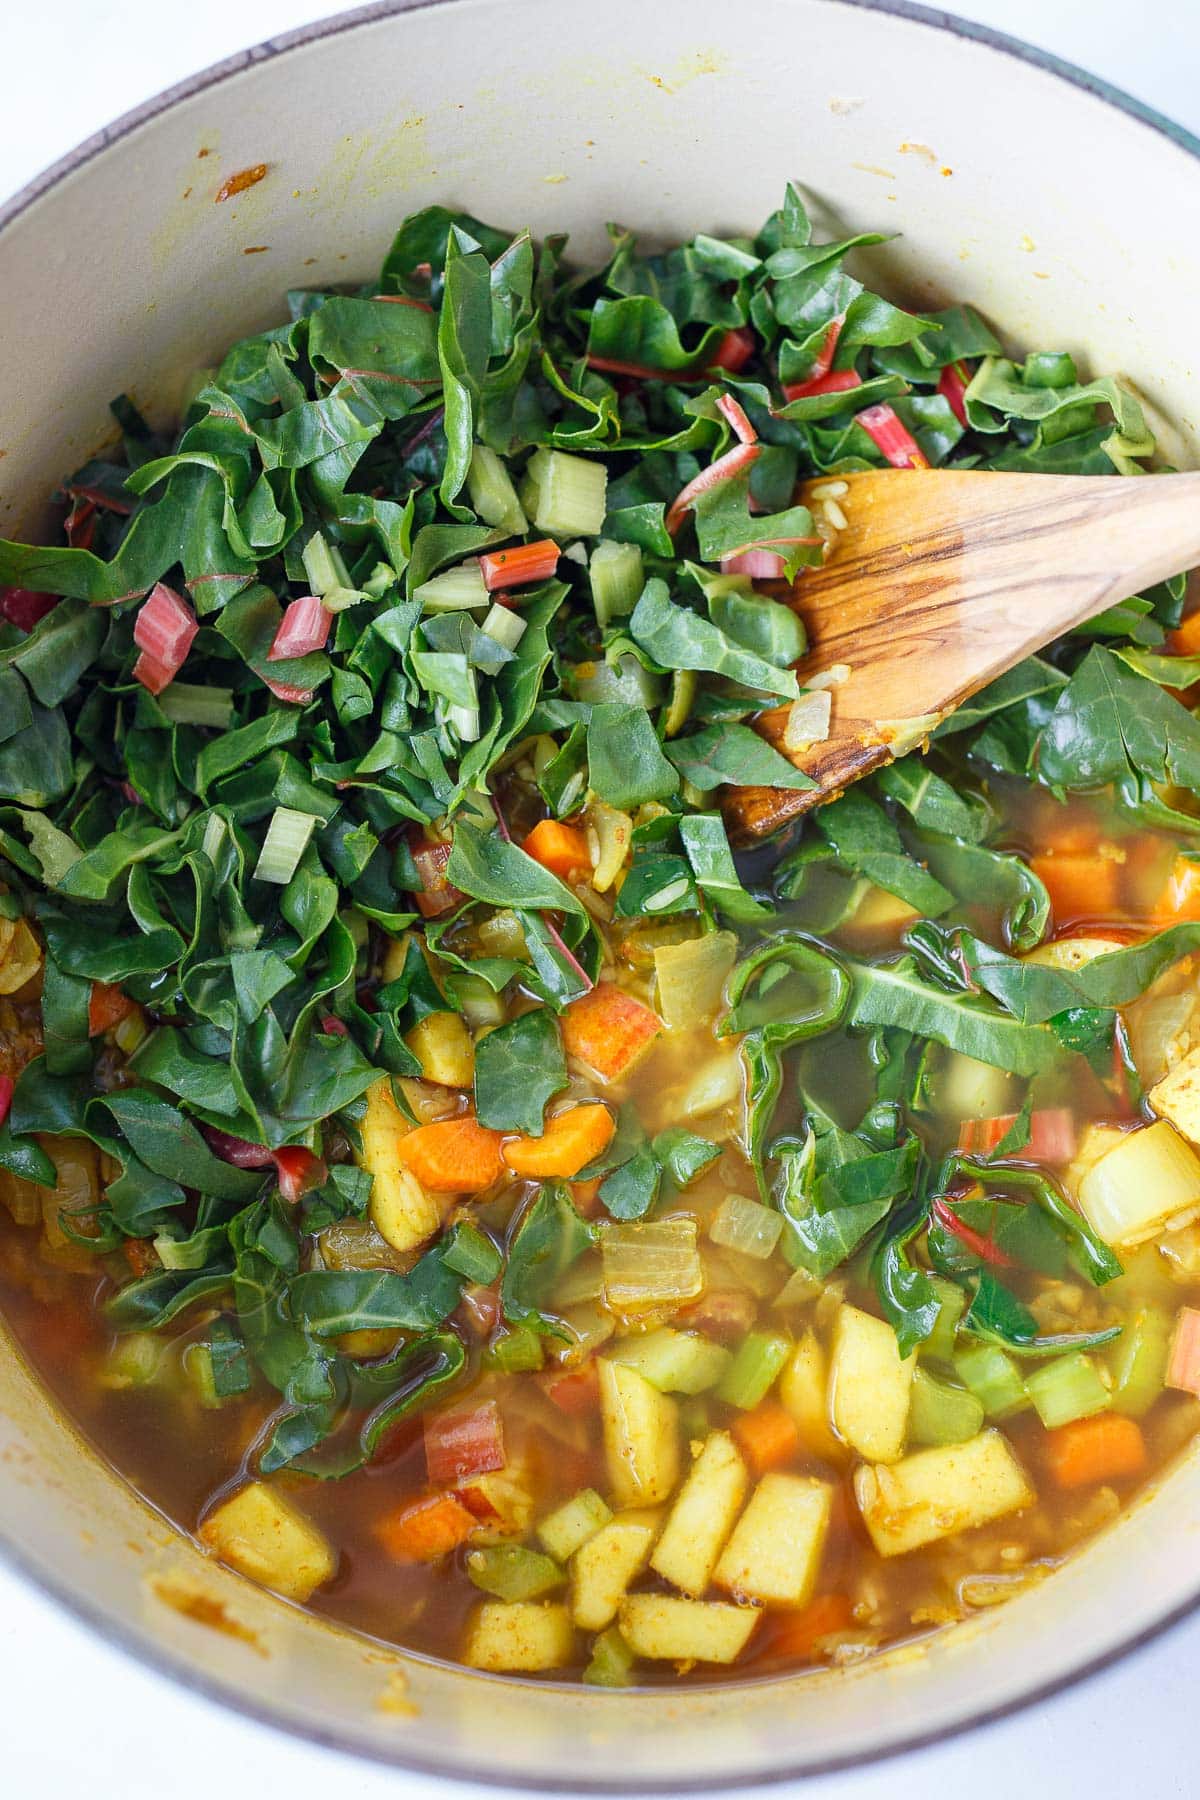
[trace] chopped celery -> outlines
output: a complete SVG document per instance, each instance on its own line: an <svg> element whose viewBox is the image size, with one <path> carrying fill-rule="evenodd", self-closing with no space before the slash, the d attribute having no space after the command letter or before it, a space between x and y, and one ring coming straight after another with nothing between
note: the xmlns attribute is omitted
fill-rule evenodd
<svg viewBox="0 0 1200 1800"><path fill-rule="evenodd" d="M560 1275L553 1288L553 1297L556 1307L567 1307L590 1301L599 1301L603 1293L603 1275L599 1257L593 1252L586 1252Z"/></svg>
<svg viewBox="0 0 1200 1800"><path fill-rule="evenodd" d="M967 1297L964 1290L952 1281L940 1276L930 1276L929 1279L935 1290L939 1303L939 1311L933 1329L920 1347L919 1353L923 1359L950 1362L953 1357L957 1327L965 1309Z"/></svg>
<svg viewBox="0 0 1200 1800"><path fill-rule="evenodd" d="M598 1635L594 1642L590 1661L584 1670L582 1678L586 1684L620 1688L629 1684L635 1655L615 1625Z"/></svg>
<svg viewBox="0 0 1200 1800"><path fill-rule="evenodd" d="M223 1397L216 1391L211 1351L207 1342L193 1342L184 1350L182 1362L185 1374L197 1400L207 1410L216 1410L223 1405Z"/></svg>
<svg viewBox="0 0 1200 1800"><path fill-rule="evenodd" d="M472 560L435 575L414 590L413 598L421 603L425 611L433 613L457 610L470 610L487 606L489 598L479 560Z"/></svg>
<svg viewBox="0 0 1200 1800"><path fill-rule="evenodd" d="M1020 1370L1014 1360L997 1346L980 1345L957 1354L954 1359L955 1372L982 1404L988 1418L1004 1419L1021 1410L1029 1404L1029 1397Z"/></svg>
<svg viewBox="0 0 1200 1800"><path fill-rule="evenodd" d="M470 706L453 704L448 708L447 720L461 744L475 743L481 735L481 717L478 705Z"/></svg>
<svg viewBox="0 0 1200 1800"><path fill-rule="evenodd" d="M476 1586L506 1602L517 1602L537 1599L562 1585L566 1578L563 1569L549 1556L519 1544L505 1543L483 1547L469 1552L466 1561L467 1575Z"/></svg>
<svg viewBox="0 0 1200 1800"><path fill-rule="evenodd" d="M619 657L615 664L606 661L578 663L569 673L568 680L576 699L593 704L609 702L624 703L653 710L663 698L663 679L648 670L635 655L628 653Z"/></svg>
<svg viewBox="0 0 1200 1800"><path fill-rule="evenodd" d="M168 1346L150 1332L133 1332L120 1337L109 1352L98 1378L99 1385L111 1391L147 1386L159 1380L163 1374Z"/></svg>
<svg viewBox="0 0 1200 1800"><path fill-rule="evenodd" d="M1111 1394L1096 1360L1089 1355L1078 1353L1051 1359L1026 1376L1026 1388L1044 1426L1051 1429L1105 1410L1111 1406Z"/></svg>
<svg viewBox="0 0 1200 1800"><path fill-rule="evenodd" d="M919 1366L913 1374L908 1421L908 1435L911 1442L920 1445L947 1445L965 1442L977 1434L984 1422L984 1409L981 1401L968 1390L939 1381Z"/></svg>
<svg viewBox="0 0 1200 1800"><path fill-rule="evenodd" d="M613 1336L615 1325L612 1315L597 1299L562 1307L559 1317L562 1325L569 1335L576 1353L581 1356L598 1349Z"/></svg>
<svg viewBox="0 0 1200 1800"><path fill-rule="evenodd" d="M510 651L515 651L526 631L526 621L511 607L495 602L490 607L481 628L484 634Z"/></svg>
<svg viewBox="0 0 1200 1800"><path fill-rule="evenodd" d="M546 1550L558 1563L566 1563L574 1553L612 1518L611 1510L599 1494L592 1488L582 1490L560 1506L537 1526L537 1534Z"/></svg>
<svg viewBox="0 0 1200 1800"><path fill-rule="evenodd" d="M1132 1316L1109 1354L1109 1367L1113 1378L1112 1407L1114 1411L1134 1417L1143 1415L1163 1391L1172 1333L1172 1321L1159 1307L1145 1305Z"/></svg>
<svg viewBox="0 0 1200 1800"><path fill-rule="evenodd" d="M317 822L315 815L279 806L272 815L254 872L256 879L284 885L290 882L301 859Z"/></svg>
<svg viewBox="0 0 1200 1800"><path fill-rule="evenodd" d="M506 1331L491 1341L484 1353L482 1360L485 1367L509 1373L540 1369L544 1363L542 1340L535 1331L523 1325Z"/></svg>
<svg viewBox="0 0 1200 1800"><path fill-rule="evenodd" d="M453 982L448 983L467 1023L473 1027L496 1026L503 1023L507 1015L503 996L480 977L455 971Z"/></svg>
<svg viewBox="0 0 1200 1800"><path fill-rule="evenodd" d="M542 448L535 451L529 462L521 492L521 501L539 531L559 539L570 536L599 536L603 526L606 512L607 468L603 462Z"/></svg>
<svg viewBox="0 0 1200 1800"><path fill-rule="evenodd" d="M669 1302L680 1303L698 1297L703 1287L703 1271L697 1245L697 1224L694 1218L676 1217L663 1220L608 1224L602 1228L601 1246L606 1302L616 1311L629 1313L656 1309Z"/></svg>
<svg viewBox="0 0 1200 1800"><path fill-rule="evenodd" d="M694 1395L714 1387L722 1378L733 1360L729 1351L699 1335L663 1327L650 1333L622 1338L609 1353L612 1359L634 1368L659 1391Z"/></svg>
<svg viewBox="0 0 1200 1800"><path fill-rule="evenodd" d="M488 1285L496 1279L501 1267L501 1257L493 1241L468 1222L460 1221L449 1239L442 1258L444 1266L473 1283Z"/></svg>
<svg viewBox="0 0 1200 1800"><path fill-rule="evenodd" d="M350 603L359 598L342 557L336 547L330 545L320 532L315 532L302 550L302 562L313 591L335 610L341 609L334 604L335 596L343 605L347 603L343 596L350 596Z"/></svg>
<svg viewBox="0 0 1200 1800"><path fill-rule="evenodd" d="M782 1370L791 1349L791 1339L782 1333L751 1332L742 1341L716 1390L716 1397L726 1403L744 1410L752 1410L768 1393Z"/></svg>
<svg viewBox="0 0 1200 1800"><path fill-rule="evenodd" d="M731 1193L726 1195L710 1222L709 1235L715 1243L756 1260L769 1258L777 1246L783 1227L783 1217L775 1211L739 1194Z"/></svg>
<svg viewBox="0 0 1200 1800"><path fill-rule="evenodd" d="M680 1434L685 1441L702 1440L707 1436L711 1424L708 1404L704 1396L687 1396L677 1402Z"/></svg>
<svg viewBox="0 0 1200 1800"><path fill-rule="evenodd" d="M681 670L672 673L670 699L663 726L664 736L669 739L678 734L689 717L699 689L699 679L697 673L691 670Z"/></svg>
<svg viewBox="0 0 1200 1800"><path fill-rule="evenodd" d="M231 689L184 683L173 681L159 697L158 703L164 714L174 722L212 728L219 730L227 728L233 720L233 695Z"/></svg>
<svg viewBox="0 0 1200 1800"><path fill-rule="evenodd" d="M139 1006L121 1019L113 1029L113 1039L117 1047L125 1056L131 1056L149 1034L149 1029L144 1012Z"/></svg>
<svg viewBox="0 0 1200 1800"><path fill-rule="evenodd" d="M514 536L524 536L529 528L515 488L502 459L491 448L477 444L473 450L468 476L468 492L472 508L486 524L504 530Z"/></svg>
<svg viewBox="0 0 1200 1800"><path fill-rule="evenodd" d="M644 575L641 550L637 545L601 539L593 551L589 567L592 598L597 621L603 629L615 618L626 616L633 611L644 585Z"/></svg>

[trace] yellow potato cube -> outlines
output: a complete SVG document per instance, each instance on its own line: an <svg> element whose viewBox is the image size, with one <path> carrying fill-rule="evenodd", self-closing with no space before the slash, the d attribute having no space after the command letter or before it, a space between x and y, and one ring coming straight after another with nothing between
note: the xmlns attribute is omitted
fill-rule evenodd
<svg viewBox="0 0 1200 1800"><path fill-rule="evenodd" d="M36 974L42 963L42 947L27 922L22 918L14 922L6 921L5 940L0 948L0 996L17 992Z"/></svg>
<svg viewBox="0 0 1200 1800"><path fill-rule="evenodd" d="M358 1158L360 1165L373 1177L369 1213L372 1224L392 1249L403 1253L416 1247L439 1230L448 1200L428 1194L413 1174L399 1161L398 1142L412 1128L392 1096L389 1077L383 1076L367 1091L367 1110L360 1126L362 1148Z"/></svg>
<svg viewBox="0 0 1200 1800"><path fill-rule="evenodd" d="M805 1448L827 1462L840 1463L847 1459L846 1447L834 1435L829 1425L828 1408L828 1360L819 1339L809 1330L798 1339L780 1378L779 1399L795 1421Z"/></svg>
<svg viewBox="0 0 1200 1800"><path fill-rule="evenodd" d="M1076 972L1097 957L1115 952L1125 947L1119 940L1097 937L1093 938L1064 938L1038 947L1024 956L1023 961L1066 972Z"/></svg>
<svg viewBox="0 0 1200 1800"><path fill-rule="evenodd" d="M650 1560L654 1571L686 1593L699 1597L708 1587L720 1553L741 1509L749 1484L746 1466L731 1434L723 1431L711 1431L675 1502Z"/></svg>
<svg viewBox="0 0 1200 1800"><path fill-rule="evenodd" d="M771 1472L760 1480L717 1565L714 1578L717 1585L741 1598L795 1607L805 1604L814 1590L831 1515L833 1487L810 1477Z"/></svg>
<svg viewBox="0 0 1200 1800"><path fill-rule="evenodd" d="M332 1577L336 1567L336 1555L325 1536L281 1491L265 1482L252 1481L213 1511L201 1524L198 1534L201 1543L234 1569L291 1600L305 1602L317 1588Z"/></svg>
<svg viewBox="0 0 1200 1800"><path fill-rule="evenodd" d="M1200 1046L1191 1050L1152 1087L1147 1096L1150 1106L1158 1116L1167 1120L1194 1145L1200 1145Z"/></svg>
<svg viewBox="0 0 1200 1800"><path fill-rule="evenodd" d="M488 1601L480 1605L472 1615L465 1638L463 1660L469 1667L492 1672L537 1672L563 1667L571 1661L574 1653L574 1629L566 1606L558 1603Z"/></svg>
<svg viewBox="0 0 1200 1800"><path fill-rule="evenodd" d="M648 1511L619 1514L587 1540L575 1553L571 1561L571 1613L578 1628L599 1632L613 1620L630 1584L646 1565L661 1522L659 1513Z"/></svg>
<svg viewBox="0 0 1200 1800"><path fill-rule="evenodd" d="M903 1554L935 1541L984 1524L1032 1504L1037 1496L1004 1435L990 1428L962 1444L923 1450L887 1467L860 1466L854 1476L855 1498L876 1549L884 1557Z"/></svg>
<svg viewBox="0 0 1200 1800"><path fill-rule="evenodd" d="M421 1064L422 1078L440 1086L462 1088L471 1086L474 1079L474 1046L465 1021L458 1013L447 1011L427 1014L406 1033L405 1042Z"/></svg>
<svg viewBox="0 0 1200 1800"><path fill-rule="evenodd" d="M548 1555L563 1564L612 1518L611 1511L598 1493L589 1487L574 1495L541 1522L537 1529L537 1534Z"/></svg>
<svg viewBox="0 0 1200 1800"><path fill-rule="evenodd" d="M654 1660L727 1664L734 1662L750 1638L761 1615L757 1608L671 1596L642 1594L627 1597L619 1607L619 1630L635 1655Z"/></svg>
<svg viewBox="0 0 1200 1800"><path fill-rule="evenodd" d="M669 1395L661 1393L634 1369L601 1357L597 1364L599 1378L604 1440L609 1477L617 1503L622 1506L654 1504L667 1499L677 1482L680 1468L678 1405Z"/></svg>
<svg viewBox="0 0 1200 1800"><path fill-rule="evenodd" d="M839 1437L870 1462L883 1463L897 1461L904 1449L915 1355L900 1358L895 1332L889 1323L846 1304L839 1309L834 1332L829 1385L829 1416Z"/></svg>
<svg viewBox="0 0 1200 1800"><path fill-rule="evenodd" d="M386 944L381 969L382 982L386 984L398 979L403 975L408 951L409 935L405 933L397 937L390 937Z"/></svg>

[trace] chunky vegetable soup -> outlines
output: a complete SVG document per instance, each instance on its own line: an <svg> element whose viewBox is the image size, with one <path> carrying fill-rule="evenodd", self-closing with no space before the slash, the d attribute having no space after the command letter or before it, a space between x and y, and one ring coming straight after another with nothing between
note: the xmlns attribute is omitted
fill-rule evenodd
<svg viewBox="0 0 1200 1800"><path fill-rule="evenodd" d="M159 438L126 398L114 404L122 445L66 481L60 545L0 544L0 1187L3 1314L49 1387L124 1475L217 1558L292 1600L380 1637L479 1668L616 1686L835 1665L1020 1594L1119 1510L1195 1431L1200 1415L1200 745L1200 625L1178 581L1128 600L979 693L922 745L765 846L739 845L723 810L738 789L811 785L753 726L783 704L791 758L826 735L839 672L803 687L805 568L836 554L857 469L945 464L1101 474L1140 470L1155 446L1133 396L1048 351L1014 362L970 309L912 314L865 290L844 264L853 243L817 244L793 189L759 234L646 254L620 229L601 269L436 207L408 219L366 291L292 293L291 321L239 344L195 381L178 438Z"/></svg>

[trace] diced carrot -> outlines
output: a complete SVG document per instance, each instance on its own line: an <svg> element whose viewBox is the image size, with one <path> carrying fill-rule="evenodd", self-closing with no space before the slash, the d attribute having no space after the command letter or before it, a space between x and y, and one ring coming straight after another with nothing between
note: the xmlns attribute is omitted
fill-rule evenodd
<svg viewBox="0 0 1200 1800"><path fill-rule="evenodd" d="M497 1471L506 1465L503 1426L496 1400L490 1399L470 1408L456 1408L426 1415L424 1422L424 1442L428 1478L434 1485L451 1485L477 1475Z"/></svg>
<svg viewBox="0 0 1200 1800"><path fill-rule="evenodd" d="M1200 1396L1200 1310L1184 1305L1179 1311L1172 1340L1165 1384L1170 1388Z"/></svg>
<svg viewBox="0 0 1200 1800"><path fill-rule="evenodd" d="M465 1541L476 1527L475 1516L453 1495L444 1494L427 1497L382 1517L374 1526L374 1534L390 1556L401 1562L433 1562L448 1554Z"/></svg>
<svg viewBox="0 0 1200 1800"><path fill-rule="evenodd" d="M635 998L611 983L600 983L566 1007L561 1021L563 1041L568 1054L586 1065L605 1081L613 1081L623 1076L649 1047L663 1028L657 1015Z"/></svg>
<svg viewBox="0 0 1200 1800"><path fill-rule="evenodd" d="M594 1177L589 1179L573 1181L569 1184L572 1201L577 1212L584 1218L593 1218L600 1208L599 1192L603 1177Z"/></svg>
<svg viewBox="0 0 1200 1800"><path fill-rule="evenodd" d="M134 1276L141 1277L152 1271L161 1267L160 1259L154 1247L153 1238L126 1238L121 1247L126 1261Z"/></svg>
<svg viewBox="0 0 1200 1800"><path fill-rule="evenodd" d="M817 1659L822 1639L853 1629L854 1621L852 1604L847 1594L831 1593L816 1596L799 1609L777 1615L771 1622L770 1638L765 1648L770 1656L797 1662L811 1662Z"/></svg>
<svg viewBox="0 0 1200 1800"><path fill-rule="evenodd" d="M758 1475L783 1467L793 1461L800 1447L800 1434L792 1415L779 1402L768 1400L759 1404L753 1411L740 1414L732 1428L735 1437Z"/></svg>
<svg viewBox="0 0 1200 1800"><path fill-rule="evenodd" d="M570 1179L604 1152L614 1135L616 1124L613 1114L601 1102L578 1105L551 1117L542 1136L517 1138L506 1143L501 1152L504 1161L513 1172L527 1179Z"/></svg>
<svg viewBox="0 0 1200 1800"><path fill-rule="evenodd" d="M1177 628L1168 634L1167 647L1171 653L1182 656L1200 655L1200 607L1185 616Z"/></svg>
<svg viewBox="0 0 1200 1800"><path fill-rule="evenodd" d="M599 1407L599 1380L594 1358L590 1358L574 1369L556 1370L540 1376L539 1380L547 1397L563 1412L575 1416L594 1412Z"/></svg>
<svg viewBox="0 0 1200 1800"><path fill-rule="evenodd" d="M1119 885L1120 866L1113 858L1104 856L1093 850L1083 852L1061 851L1033 856L1029 866L1048 889L1057 926L1079 919L1107 918L1120 913Z"/></svg>
<svg viewBox="0 0 1200 1800"><path fill-rule="evenodd" d="M474 1116L466 1115L424 1125L397 1138L397 1155L427 1190L436 1193L471 1194L484 1191L506 1172L500 1155L501 1133L481 1127Z"/></svg>
<svg viewBox="0 0 1200 1800"><path fill-rule="evenodd" d="M1066 1424L1046 1433L1045 1454L1050 1473L1060 1487L1071 1488L1139 1475L1146 1465L1146 1447L1140 1427L1133 1418L1114 1413L1101 1413Z"/></svg>
<svg viewBox="0 0 1200 1800"><path fill-rule="evenodd" d="M1028 1143L1013 1154L1036 1161L1053 1163L1068 1162L1075 1155L1076 1137L1074 1118L1068 1108L1036 1108L1030 1116ZM959 1151L974 1155L986 1154L994 1150L1014 1124L1017 1116L1013 1114L983 1119L967 1119L960 1123L958 1145Z"/></svg>
<svg viewBox="0 0 1200 1800"><path fill-rule="evenodd" d="M592 866L586 835L580 828L551 819L545 819L536 824L522 844L524 852L553 874L568 882L590 874Z"/></svg>
<svg viewBox="0 0 1200 1800"><path fill-rule="evenodd" d="M554 575L561 552L554 540L547 539L484 554L479 559L485 587L488 592L545 581Z"/></svg>
<svg viewBox="0 0 1200 1800"><path fill-rule="evenodd" d="M136 1009L136 1004L117 985L104 982L93 981L90 992L88 1012L88 1026L89 1036L101 1035L115 1026Z"/></svg>
<svg viewBox="0 0 1200 1800"><path fill-rule="evenodd" d="M1154 922L1160 930L1172 925L1200 920L1200 863L1180 853L1176 858L1170 874L1155 908Z"/></svg>

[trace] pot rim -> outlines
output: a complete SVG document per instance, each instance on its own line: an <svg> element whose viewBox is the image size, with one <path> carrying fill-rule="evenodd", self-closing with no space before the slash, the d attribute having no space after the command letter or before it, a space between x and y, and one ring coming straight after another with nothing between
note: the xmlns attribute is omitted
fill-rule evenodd
<svg viewBox="0 0 1200 1800"><path fill-rule="evenodd" d="M563 1783L534 1775L510 1776L462 1759L451 1765L355 1742L347 1733L309 1721L291 1721L197 1671L181 1656L149 1643L137 1629L116 1624L104 1610L34 1563L0 1526L0 1561L143 1669L169 1678L186 1690L273 1731L382 1765L446 1781L470 1781L499 1789L561 1794ZM87 138L32 179L0 206L0 233L65 180L109 148L178 105L260 63L394 16L447 4L451 0L376 0L369 4L318 20L234 53L164 89ZM952 1724L912 1731L877 1749L791 1763L787 1767L750 1777L716 1776L686 1781L642 1779L642 1791L658 1794L737 1792L869 1767L933 1746L1005 1719L1076 1686L1141 1650L1200 1610L1200 1582L1188 1596L1156 1622L1058 1676L1007 1702L985 1706ZM1012 35L913 0L821 0L825 4L890 16L983 46L1058 78L1166 138L1178 149L1200 162L1200 136L1103 78ZM570 1780L573 1793L612 1794L626 1791L624 1782L575 1772Z"/></svg>

